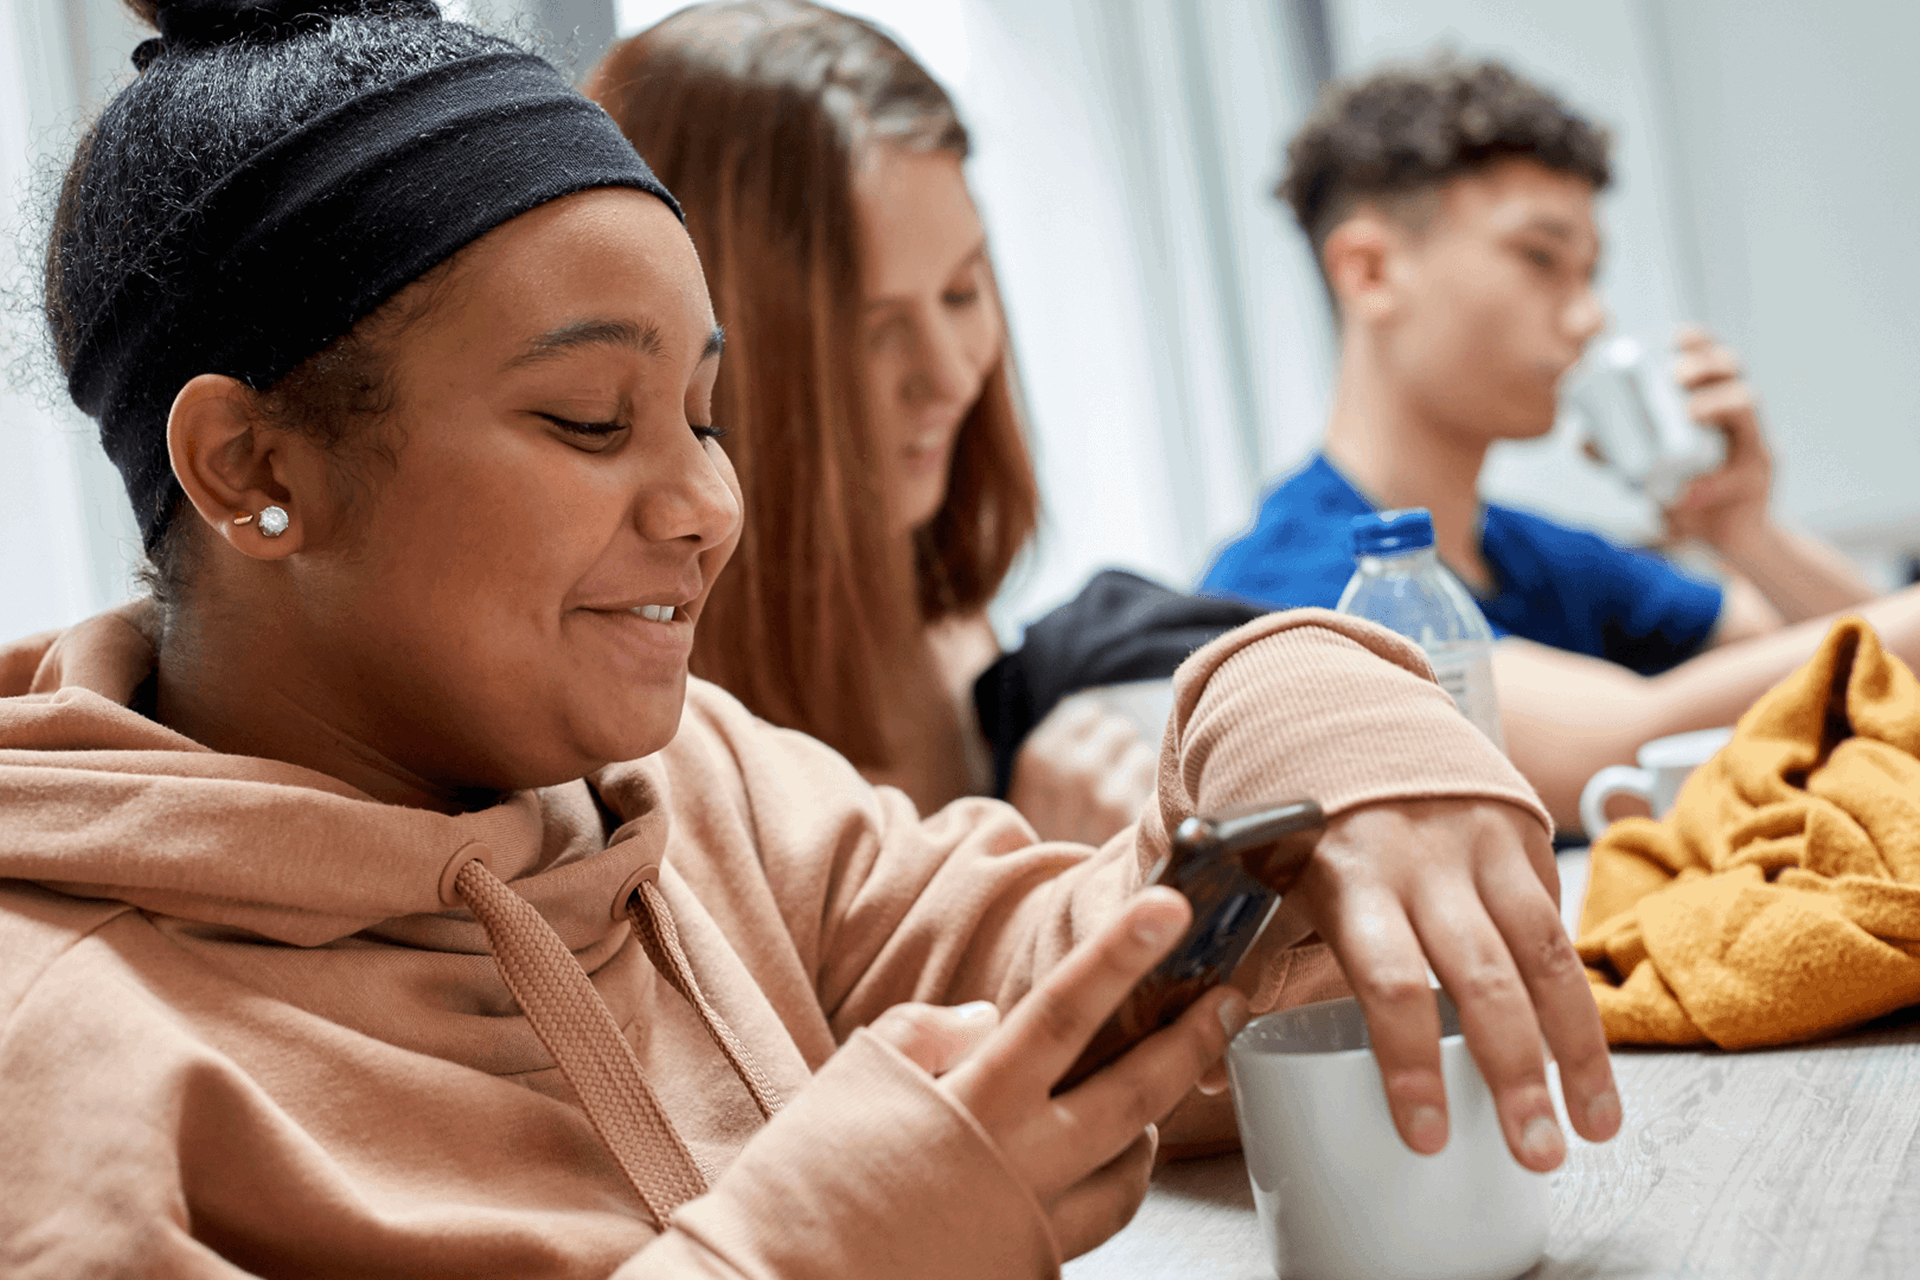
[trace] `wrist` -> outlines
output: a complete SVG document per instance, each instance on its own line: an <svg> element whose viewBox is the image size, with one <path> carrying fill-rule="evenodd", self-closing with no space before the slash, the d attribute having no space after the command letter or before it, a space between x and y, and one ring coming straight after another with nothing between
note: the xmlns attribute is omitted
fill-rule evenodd
<svg viewBox="0 0 1920 1280"><path fill-rule="evenodd" d="M1722 522L1708 542L1729 567L1751 579L1757 566L1764 574L1764 566L1776 562L1785 545L1784 531L1771 519L1770 511L1763 509L1751 515L1733 518Z"/></svg>

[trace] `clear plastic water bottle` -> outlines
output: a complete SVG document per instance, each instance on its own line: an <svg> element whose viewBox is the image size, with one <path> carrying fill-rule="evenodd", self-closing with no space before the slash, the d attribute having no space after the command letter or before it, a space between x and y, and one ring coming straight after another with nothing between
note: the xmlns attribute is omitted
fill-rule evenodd
<svg viewBox="0 0 1920 1280"><path fill-rule="evenodd" d="M1465 588L1437 558L1430 512L1417 508L1354 517L1350 540L1357 567L1336 607L1340 612L1374 621L1415 641L1424 650L1438 678L1464 715L1504 751L1491 663L1494 638L1490 626Z"/></svg>

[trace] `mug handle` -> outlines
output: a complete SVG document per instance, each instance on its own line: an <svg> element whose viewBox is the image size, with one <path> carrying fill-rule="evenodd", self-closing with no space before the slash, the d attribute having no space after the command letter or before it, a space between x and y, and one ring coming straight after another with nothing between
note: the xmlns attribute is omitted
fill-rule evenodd
<svg viewBox="0 0 1920 1280"><path fill-rule="evenodd" d="M1590 842L1598 837L1609 824L1605 811L1606 801L1616 794L1636 795L1650 804L1654 779L1647 770L1627 765L1607 766L1596 773L1584 787L1579 800L1579 810L1585 835Z"/></svg>

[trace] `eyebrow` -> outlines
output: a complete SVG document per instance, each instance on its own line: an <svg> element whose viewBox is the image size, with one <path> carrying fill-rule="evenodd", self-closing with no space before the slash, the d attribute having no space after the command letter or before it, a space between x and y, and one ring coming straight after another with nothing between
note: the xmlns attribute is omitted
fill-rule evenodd
<svg viewBox="0 0 1920 1280"><path fill-rule="evenodd" d="M523 367L584 348L599 347L638 350L656 359L666 354L660 328L651 322L637 323L625 320L593 320L570 323L537 336L502 366L508 369ZM717 357L724 347L724 331L717 323L709 333L700 357L701 362Z"/></svg>
<svg viewBox="0 0 1920 1280"><path fill-rule="evenodd" d="M1560 219L1546 216L1535 216L1523 224L1517 229L1522 232L1536 232L1548 235L1559 240L1569 242L1575 239L1575 230L1571 224Z"/></svg>

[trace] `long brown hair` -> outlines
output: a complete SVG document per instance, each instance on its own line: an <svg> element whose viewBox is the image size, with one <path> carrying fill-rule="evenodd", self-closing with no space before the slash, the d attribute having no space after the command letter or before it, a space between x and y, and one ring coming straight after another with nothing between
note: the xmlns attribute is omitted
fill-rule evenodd
<svg viewBox="0 0 1920 1280"><path fill-rule="evenodd" d="M886 531L884 480L860 388L862 289L852 177L867 148L878 144L968 156L969 137L945 91L891 39L866 21L797 0L698 4L617 45L597 69L588 88L682 202L728 342L714 405L745 495L746 521L740 548L712 592L697 633L692 669L730 690L759 716L819 737L862 766L886 766L894 756L886 725L936 692L924 634L926 623L983 608L1038 522L1038 497L1008 345L957 436L945 504L914 537L911 562Z"/></svg>

